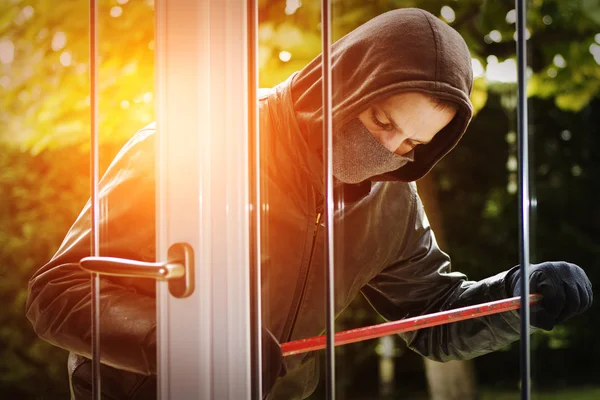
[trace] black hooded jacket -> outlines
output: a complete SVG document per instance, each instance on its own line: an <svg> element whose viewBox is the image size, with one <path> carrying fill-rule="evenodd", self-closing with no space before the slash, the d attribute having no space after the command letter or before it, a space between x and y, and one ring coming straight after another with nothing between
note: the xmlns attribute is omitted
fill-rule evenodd
<svg viewBox="0 0 600 400"><path fill-rule="evenodd" d="M423 176L459 141L471 117L469 94L472 85L471 60L464 42L452 28L423 10L405 9L386 13L366 23L333 45L334 129L353 118L375 101L398 92L418 91L453 101L459 108L457 116L433 141L416 152L415 162L357 187L366 188L363 194L335 211L336 282L335 307L337 315L361 292L379 314L390 321L505 298L505 272L478 282L468 281L462 273L451 272L450 258L438 248L413 181ZM279 343L321 334L325 323L325 297L323 257L323 223L319 219L322 195L320 62L318 58L287 81L262 94L259 105L262 146L262 197L268 211L264 213L262 283L263 322L270 333ZM85 398L89 386L90 290L89 275L78 267L79 260L89 254L89 203L73 226L55 256L31 278L26 312L37 333L44 339L71 352L69 368L74 398ZM102 300L103 390L113 398L153 398L156 367L156 328L154 284L145 280L105 277L101 285ZM104 255L154 261L154 126L149 126L134 136L113 162L101 182L101 194L111 207L102 228L112 233L102 250ZM467 359L493 351L519 339L519 317L515 311L427 329L401 335L411 349L437 361ZM276 348L265 360L265 371L271 376L286 373L276 381L269 395L269 399L301 399L313 392L319 379L315 353L286 357L282 369Z"/></svg>
<svg viewBox="0 0 600 400"><path fill-rule="evenodd" d="M416 151L415 162L375 180L415 181L423 176L446 154L455 146L465 131L472 115L472 108L469 96L472 88L473 79L470 53L462 37L452 28L428 12L418 9L404 9L387 12L374 18L348 34L332 45L332 79L333 131L355 117L362 111L383 98L405 92L418 92L450 101L458 107L456 117L426 146L419 146ZM292 85L292 95L296 116L301 133L315 152L320 155L322 142L321 75L321 60L320 55L295 76Z"/></svg>

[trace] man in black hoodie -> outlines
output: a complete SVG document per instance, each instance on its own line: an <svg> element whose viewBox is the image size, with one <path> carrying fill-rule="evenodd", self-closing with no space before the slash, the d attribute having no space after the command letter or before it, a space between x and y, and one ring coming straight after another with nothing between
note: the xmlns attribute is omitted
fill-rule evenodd
<svg viewBox="0 0 600 400"><path fill-rule="evenodd" d="M438 248L414 184L457 144L473 115L469 96L472 85L471 59L465 42L455 30L424 10L404 9L382 14L340 39L332 48L333 104L333 170L338 198L335 219L336 279L336 313L340 313L360 291L379 314L390 321L519 295L519 271L517 267L480 281L469 281L464 274L451 271L450 258ZM321 334L325 322L322 211L323 182L321 126L321 62L319 56L306 67L260 97L259 109L262 145L262 195L269 208L263 219L263 312L265 352L265 391L270 399L303 399L313 392L318 382L315 353L282 358L279 343ZM69 366L73 398L84 398L89 394L90 370L90 287L88 274L79 268L78 261L89 254L89 203L66 237L56 255L31 278L27 314L41 338L70 351ZM154 284L144 279L101 278L103 365L103 390L117 398L153 398L155 391L156 357L156 324ZM114 160L101 182L103 199L111 208L101 226L112 234L102 250L103 255L154 261L154 128L150 126L137 134ZM490 352L519 339L519 313L510 312L402 334L410 348L436 361L466 359ZM565 262L549 262L532 266L530 289L544 296L540 309L532 314L532 325L546 330L591 306L592 286L581 268Z"/></svg>

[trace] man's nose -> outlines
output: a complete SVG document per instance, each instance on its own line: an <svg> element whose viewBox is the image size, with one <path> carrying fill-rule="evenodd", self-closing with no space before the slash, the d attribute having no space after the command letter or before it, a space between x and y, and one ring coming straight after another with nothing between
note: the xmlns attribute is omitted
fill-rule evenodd
<svg viewBox="0 0 600 400"><path fill-rule="evenodd" d="M407 154L411 151L413 150L413 148L410 144L408 140L403 140L399 147L396 149L395 154L403 156Z"/></svg>

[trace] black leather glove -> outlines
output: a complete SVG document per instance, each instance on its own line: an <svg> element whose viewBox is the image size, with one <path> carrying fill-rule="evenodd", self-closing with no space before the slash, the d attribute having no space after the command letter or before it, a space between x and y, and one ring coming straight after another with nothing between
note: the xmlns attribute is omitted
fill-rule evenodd
<svg viewBox="0 0 600 400"><path fill-rule="evenodd" d="M546 330L552 330L554 326L573 316L581 313L591 306L593 299L592 286L585 272L577 265L566 262L546 262L538 264L532 264L530 268L529 282L531 294L538 293L543 296L539 307L531 307L530 322L532 326ZM508 294L514 296L519 296L521 292L520 268L517 266L507 272L506 279L506 286Z"/></svg>

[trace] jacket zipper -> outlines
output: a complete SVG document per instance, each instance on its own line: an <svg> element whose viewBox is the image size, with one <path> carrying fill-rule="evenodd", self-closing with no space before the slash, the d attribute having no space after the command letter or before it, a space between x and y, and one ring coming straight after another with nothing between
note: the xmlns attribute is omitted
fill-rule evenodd
<svg viewBox="0 0 600 400"><path fill-rule="evenodd" d="M311 247L309 255L308 265L302 278L303 279L302 288L296 308L294 314L290 328L287 339L286 341L290 341L299 313L303 300L306 288L315 248L319 229L322 212L321 211L317 211L315 222Z"/></svg>

